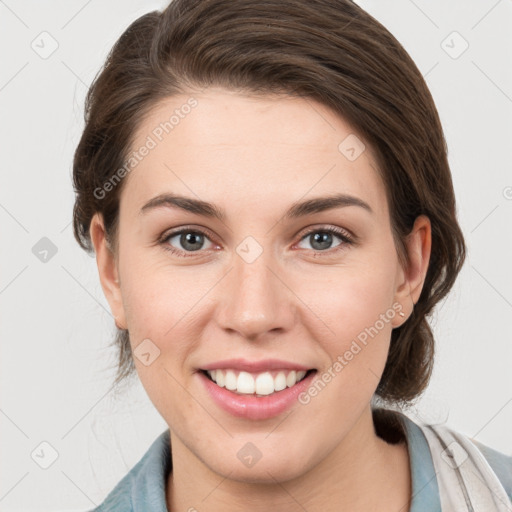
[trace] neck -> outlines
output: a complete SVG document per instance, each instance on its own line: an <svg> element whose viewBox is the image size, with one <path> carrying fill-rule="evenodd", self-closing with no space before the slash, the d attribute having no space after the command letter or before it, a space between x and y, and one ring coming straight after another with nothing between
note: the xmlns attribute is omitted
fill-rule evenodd
<svg viewBox="0 0 512 512"><path fill-rule="evenodd" d="M254 512L266 512L272 509L288 512L303 510L310 512L359 512L372 510L402 512L409 511L411 492L411 481L407 443L389 444L376 434L370 406L367 407L353 428L330 454L311 470L297 478L282 482L275 480L269 483L250 483L235 481L211 471L203 462L198 459L171 433L173 470L169 476L167 490L168 510L175 511L228 512L242 510Z"/></svg>

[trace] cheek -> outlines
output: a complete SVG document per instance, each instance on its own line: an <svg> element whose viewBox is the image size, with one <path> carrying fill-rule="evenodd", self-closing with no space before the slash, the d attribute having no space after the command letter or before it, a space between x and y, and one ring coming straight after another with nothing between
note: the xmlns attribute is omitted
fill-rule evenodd
<svg viewBox="0 0 512 512"><path fill-rule="evenodd" d="M394 276L392 264L381 264L377 260L363 265L336 269L331 267L327 272L318 271L316 276L311 274L306 281L302 280L302 285L298 281L295 285L296 292L301 298L318 317L326 328L324 340L329 340L329 353L344 348L352 339L363 338L366 331L377 323L377 329L382 332L383 337L391 333L391 321L395 314L393 307L394 287ZM382 322L382 315L386 316Z"/></svg>
<svg viewBox="0 0 512 512"><path fill-rule="evenodd" d="M205 307L208 303L208 292L213 288L219 277L215 271L205 269L201 272L197 267L178 267L160 262L152 263L141 256L125 259L122 280L122 294L133 357L139 377L150 398L158 410L173 409L183 399L183 407L189 402L180 384L190 377L190 365L186 364L190 356L201 344L201 336L212 316L212 310L205 311ZM151 354L156 354L154 361L147 365L143 357L139 357L140 352L147 353L146 347Z"/></svg>
<svg viewBox="0 0 512 512"><path fill-rule="evenodd" d="M206 281L200 278L200 273L192 267L185 267L177 268L165 263L161 258L156 262L152 262L142 251L138 254L126 255L120 270L122 277L122 294L129 332L137 336L152 337L158 340L170 335L172 331L181 328L181 323L192 309L194 305L205 293Z"/></svg>
<svg viewBox="0 0 512 512"><path fill-rule="evenodd" d="M190 397L184 389L185 376L183 372L184 363L200 342L197 322L201 297L205 296L206 284L198 280L197 272L188 272L159 264L154 265L141 257L125 258L122 281L122 293L134 362L140 380L148 396L158 411L165 411L166 417L181 417L194 406L190 402ZM144 358L144 353L150 353L149 357Z"/></svg>
<svg viewBox="0 0 512 512"><path fill-rule="evenodd" d="M318 314L323 324L328 327L322 335L315 333L316 341L327 356L325 366L319 370L318 382L310 387L300 398L300 403L305 406L315 428L322 429L325 423L337 424L340 418L354 418L358 416L371 399L378 384L386 363L392 329L392 322L398 312L393 308L394 276L386 265L379 266L376 262L369 271L342 269L327 280L317 279L314 287L308 278L308 286L303 286L300 293L310 308Z"/></svg>

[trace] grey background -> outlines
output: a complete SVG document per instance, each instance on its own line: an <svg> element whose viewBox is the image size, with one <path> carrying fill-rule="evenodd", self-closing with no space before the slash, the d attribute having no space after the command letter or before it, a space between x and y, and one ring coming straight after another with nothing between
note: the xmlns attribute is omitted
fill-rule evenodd
<svg viewBox="0 0 512 512"><path fill-rule="evenodd" d="M116 353L109 347L115 327L100 287L94 260L83 252L74 241L70 224L73 201L71 174L72 155L82 129L83 102L86 90L116 39L134 19L148 11L164 6L166 2L132 0L46 1L0 0L0 124L1 156L0 221L3 245L0 255L1 368L0 399L1 454L0 503L1 511L84 510L97 505L144 453L154 438L167 427L137 382L119 396L111 390ZM512 0L450 1L403 0L358 2L387 27L407 49L426 78L437 105L444 126L458 202L459 217L469 248L468 260L451 295L438 308L433 322L437 338L437 360L430 388L409 415L424 421L446 421L448 425L497 449L512 455L512 350L510 322L512 318L512 239L510 226L512 218L511 138L512 134Z"/></svg>

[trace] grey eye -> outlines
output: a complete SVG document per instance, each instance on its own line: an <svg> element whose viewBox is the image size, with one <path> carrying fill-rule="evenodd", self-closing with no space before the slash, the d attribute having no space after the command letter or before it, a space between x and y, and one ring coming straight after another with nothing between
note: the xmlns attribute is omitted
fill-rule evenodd
<svg viewBox="0 0 512 512"><path fill-rule="evenodd" d="M204 248L205 241L209 239L205 235L199 232L195 231L188 230L172 234L168 237L166 241L176 249L179 250L183 250L187 252L192 252L200 250ZM172 240L177 238L178 240L179 246L176 246L171 243Z"/></svg>
<svg viewBox="0 0 512 512"><path fill-rule="evenodd" d="M333 243L333 238L337 238L341 240L340 236L328 231L324 230L317 230L306 235L301 241L301 243L306 240L310 240L311 248L315 250L321 251L335 247L336 245L332 245Z"/></svg>

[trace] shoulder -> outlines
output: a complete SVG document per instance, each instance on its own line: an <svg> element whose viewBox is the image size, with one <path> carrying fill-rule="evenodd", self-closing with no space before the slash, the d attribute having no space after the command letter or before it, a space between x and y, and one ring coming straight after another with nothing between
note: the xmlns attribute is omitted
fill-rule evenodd
<svg viewBox="0 0 512 512"><path fill-rule="evenodd" d="M140 460L130 471L129 473L124 476L107 496L102 503L89 512L115 512L119 511L128 512L133 512L133 507L130 490L133 486L133 481L140 469Z"/></svg>
<svg viewBox="0 0 512 512"><path fill-rule="evenodd" d="M131 469L107 496L103 502L90 512L135 512L149 509L156 512L166 512L165 497L165 490L166 478L171 468L170 444L169 431L168 429L159 435L136 465Z"/></svg>
<svg viewBox="0 0 512 512"><path fill-rule="evenodd" d="M470 440L481 452L502 484L510 500L512 501L512 455L508 455L492 448L480 442L470 438Z"/></svg>
<svg viewBox="0 0 512 512"><path fill-rule="evenodd" d="M512 455L505 454L478 441L442 423L434 424L424 424L421 422L416 422L402 413L398 415L403 419L411 438L410 441L418 440L418 434L423 439L431 431L435 431L438 436L441 435L445 448L443 452L449 450L449 457L455 456L456 460L458 459L457 466L462 465L465 458L472 458L471 452L479 452L489 467L491 472L494 474L501 484L510 501L512 501ZM454 453L450 448L453 441L457 441L457 445L468 453ZM428 446L432 456L432 446Z"/></svg>
<svg viewBox="0 0 512 512"><path fill-rule="evenodd" d="M453 489L458 483L472 481L472 485L479 487L479 483L490 482L494 481L502 487L501 491L497 490L498 494L506 501L505 495L512 503L512 456L501 452L469 437L457 431L442 423L433 424L425 423L421 420L415 421L402 412L394 411L403 426L410 452L411 467L413 484L421 494L423 499L434 499L434 495L438 495L440 490L438 485L440 478L444 490ZM431 484L431 492L423 491L423 486L427 487ZM458 475L453 474L448 468L457 469ZM419 505L416 510L424 510ZM433 510L437 507L429 507Z"/></svg>

